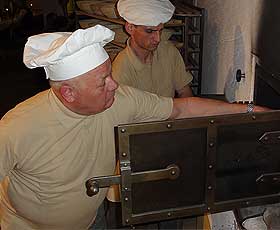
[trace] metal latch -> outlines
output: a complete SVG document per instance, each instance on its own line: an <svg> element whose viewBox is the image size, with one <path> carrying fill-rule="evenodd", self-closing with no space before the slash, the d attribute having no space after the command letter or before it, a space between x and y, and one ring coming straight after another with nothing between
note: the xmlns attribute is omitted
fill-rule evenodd
<svg viewBox="0 0 280 230"><path fill-rule="evenodd" d="M269 173L263 174L256 179L256 182L259 183L264 183L274 185L280 185L280 173L278 172L276 173Z"/></svg>
<svg viewBox="0 0 280 230"><path fill-rule="evenodd" d="M275 144L280 143L280 131L275 131L271 132L265 132L261 137L259 140L265 144Z"/></svg>
<svg viewBox="0 0 280 230"><path fill-rule="evenodd" d="M154 181L166 179L173 180L177 178L180 174L180 170L178 166L176 165L170 165L163 169L146 171L131 173L131 183L136 183L148 181ZM99 191L99 187L100 188L108 187L112 185L120 184L121 179L121 175L113 175L109 176L103 176L90 178L90 179L86 181L87 195L90 196L96 195Z"/></svg>

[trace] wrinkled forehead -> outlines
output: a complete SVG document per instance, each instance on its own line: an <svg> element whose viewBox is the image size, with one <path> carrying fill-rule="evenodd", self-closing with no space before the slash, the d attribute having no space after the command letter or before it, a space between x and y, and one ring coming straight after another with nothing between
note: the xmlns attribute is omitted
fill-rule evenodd
<svg viewBox="0 0 280 230"><path fill-rule="evenodd" d="M89 71L74 78L67 80L70 81L75 82L86 81L94 79L104 78L109 75L111 74L111 62L109 58L104 62L104 63L93 69L89 70Z"/></svg>
<svg viewBox="0 0 280 230"><path fill-rule="evenodd" d="M85 74L85 75L89 75L97 77L104 77L110 74L111 74L112 69L111 64L111 62L109 58L108 58L104 63L95 68L91 70L86 73Z"/></svg>

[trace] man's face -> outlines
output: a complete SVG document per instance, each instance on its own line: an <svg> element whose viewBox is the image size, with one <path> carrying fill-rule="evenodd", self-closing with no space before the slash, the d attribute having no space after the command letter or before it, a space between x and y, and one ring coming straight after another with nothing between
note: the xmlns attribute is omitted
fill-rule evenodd
<svg viewBox="0 0 280 230"><path fill-rule="evenodd" d="M132 25L131 24L132 28L130 33L131 37L137 45L139 47L143 49L148 51L152 51L156 50L160 42L161 33L163 28L163 24L159 24L158 26L148 26L136 25Z"/></svg>
<svg viewBox="0 0 280 230"><path fill-rule="evenodd" d="M75 97L75 101L76 105L75 106L81 114L87 115L96 114L102 112L112 106L114 99L115 91L119 85L112 79L111 70L111 63L109 59L101 65L94 69L88 72L82 76L80 76L77 82L78 87L75 90L76 94Z"/></svg>

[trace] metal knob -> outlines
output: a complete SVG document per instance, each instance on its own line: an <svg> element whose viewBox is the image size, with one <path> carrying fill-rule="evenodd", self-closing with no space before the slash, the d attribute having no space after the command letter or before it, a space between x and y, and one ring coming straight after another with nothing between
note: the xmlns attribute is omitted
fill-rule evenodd
<svg viewBox="0 0 280 230"><path fill-rule="evenodd" d="M95 195L99 192L99 185L96 181L92 180L88 180L86 183L87 192L86 190L87 195L91 197Z"/></svg>
<svg viewBox="0 0 280 230"><path fill-rule="evenodd" d="M239 82L240 82L242 78L245 78L245 74L242 74L242 73L240 69L238 69L236 73L236 81Z"/></svg>

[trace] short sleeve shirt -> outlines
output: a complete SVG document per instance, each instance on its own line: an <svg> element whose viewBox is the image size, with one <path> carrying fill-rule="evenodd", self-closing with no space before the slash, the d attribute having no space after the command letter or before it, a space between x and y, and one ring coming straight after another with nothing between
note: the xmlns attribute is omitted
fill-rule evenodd
<svg viewBox="0 0 280 230"><path fill-rule="evenodd" d="M159 95L169 97L174 97L176 91L181 89L192 81L192 75L187 71L183 60L177 48L169 41L162 41L154 52L153 59L151 64L143 64L134 53L130 46L129 47L129 40L125 49L121 51L113 61L112 70L113 77L118 83L123 84Z"/></svg>
<svg viewBox="0 0 280 230"><path fill-rule="evenodd" d="M93 197L87 197L85 186L86 180L94 176L109 175L113 174L115 166L114 126L119 124L144 121L163 120L170 116L173 104L171 98L165 98L150 94L128 87L119 87L116 93L115 101L111 107L103 112L95 115L85 116L76 114L64 107L51 90L44 91L20 104L4 116L0 122L0 178L3 182L1 187L2 227L6 229L87 229L94 220L97 208L101 203L107 193L107 189L101 189L99 193Z"/></svg>

